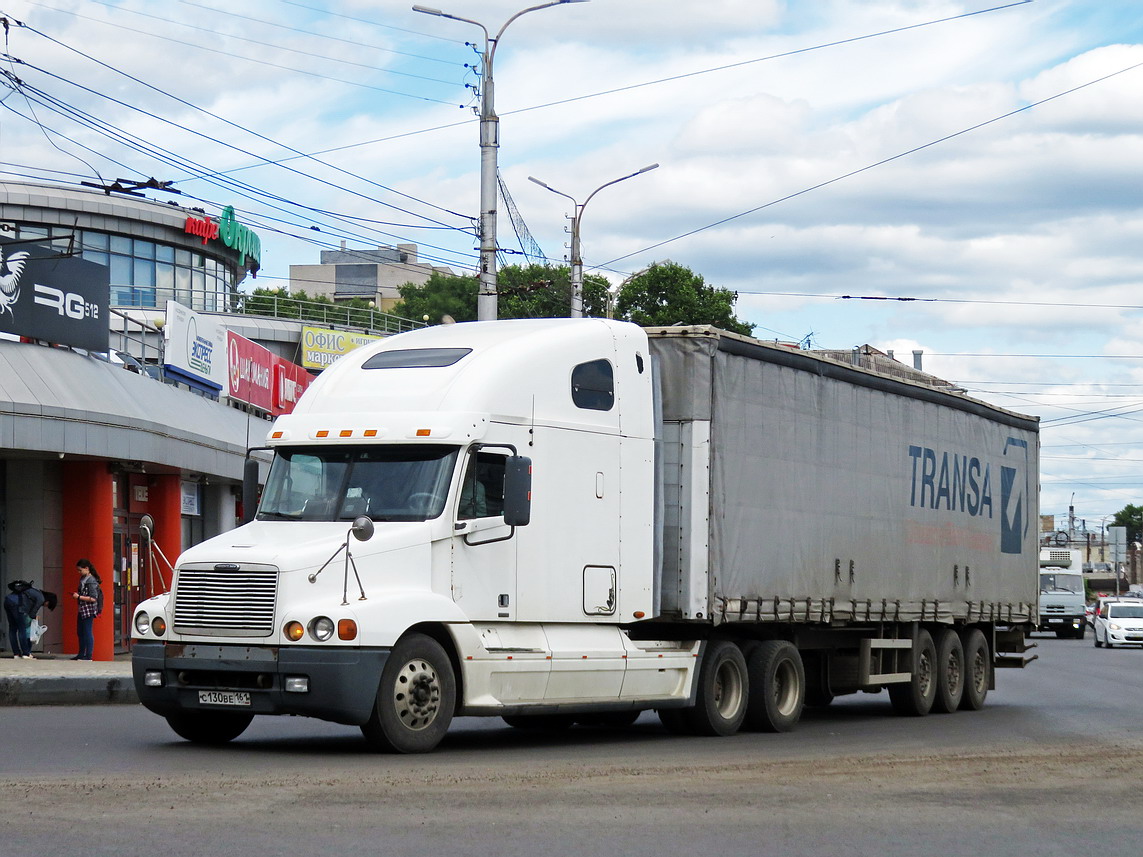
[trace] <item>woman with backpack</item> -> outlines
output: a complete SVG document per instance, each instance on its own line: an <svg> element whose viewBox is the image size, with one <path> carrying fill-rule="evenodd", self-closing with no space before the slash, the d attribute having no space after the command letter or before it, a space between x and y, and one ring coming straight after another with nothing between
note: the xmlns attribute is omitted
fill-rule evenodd
<svg viewBox="0 0 1143 857"><path fill-rule="evenodd" d="M79 653L72 660L92 660L94 644L93 625L95 617L99 615L102 599L102 595L100 587L101 579L93 564L88 559L81 559L75 564L80 575L79 585L73 596L77 602L77 631L79 642Z"/></svg>

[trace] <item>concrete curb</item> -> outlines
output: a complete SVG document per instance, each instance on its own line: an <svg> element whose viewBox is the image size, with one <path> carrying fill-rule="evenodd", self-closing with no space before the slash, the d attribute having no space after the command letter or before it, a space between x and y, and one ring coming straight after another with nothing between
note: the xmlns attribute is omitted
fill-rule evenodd
<svg viewBox="0 0 1143 857"><path fill-rule="evenodd" d="M139 702L131 677L93 676L2 676L0 680L0 706L61 705L124 704L135 704Z"/></svg>

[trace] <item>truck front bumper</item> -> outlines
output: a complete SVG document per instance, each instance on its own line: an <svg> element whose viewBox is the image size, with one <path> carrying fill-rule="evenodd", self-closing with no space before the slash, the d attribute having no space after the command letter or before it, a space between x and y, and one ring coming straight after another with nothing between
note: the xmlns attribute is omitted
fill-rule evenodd
<svg viewBox="0 0 1143 857"><path fill-rule="evenodd" d="M1053 631L1071 629L1077 630L1082 627L1086 627L1086 617L1074 616L1061 616L1057 615L1049 616L1040 616L1039 631Z"/></svg>
<svg viewBox="0 0 1143 857"><path fill-rule="evenodd" d="M132 651L132 669L135 688L142 705L161 715L196 710L302 715L345 724L359 725L367 721L375 702L381 671L389 655L389 649L351 649L339 647L292 646L281 647L144 642L136 641Z"/></svg>

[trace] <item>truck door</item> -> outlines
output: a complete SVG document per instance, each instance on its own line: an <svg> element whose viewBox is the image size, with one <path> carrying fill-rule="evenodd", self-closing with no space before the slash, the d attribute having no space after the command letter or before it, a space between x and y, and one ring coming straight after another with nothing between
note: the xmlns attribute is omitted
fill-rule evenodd
<svg viewBox="0 0 1143 857"><path fill-rule="evenodd" d="M503 521L503 499L504 477L507 455L501 452L472 449L466 456L462 480L453 509L455 537L452 541L452 587L454 600L473 621L502 621L515 619L517 610L516 555L518 541L513 529Z"/></svg>

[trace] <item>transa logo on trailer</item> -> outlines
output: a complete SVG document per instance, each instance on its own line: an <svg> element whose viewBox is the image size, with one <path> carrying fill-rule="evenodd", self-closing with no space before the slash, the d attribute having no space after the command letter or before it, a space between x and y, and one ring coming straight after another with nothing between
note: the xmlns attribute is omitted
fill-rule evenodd
<svg viewBox="0 0 1143 857"><path fill-rule="evenodd" d="M959 514L974 518L995 519L993 468L989 461L965 454L912 445L907 450L911 459L910 506ZM1028 449L1026 440L1007 438L1003 452L1004 462L999 468L1000 484L999 512L1001 553L1021 554L1030 523L1029 516Z"/></svg>

